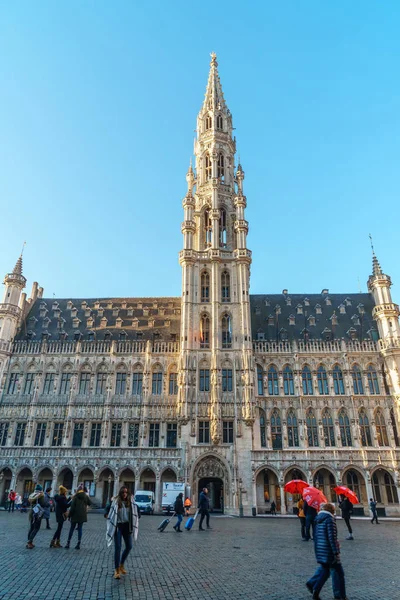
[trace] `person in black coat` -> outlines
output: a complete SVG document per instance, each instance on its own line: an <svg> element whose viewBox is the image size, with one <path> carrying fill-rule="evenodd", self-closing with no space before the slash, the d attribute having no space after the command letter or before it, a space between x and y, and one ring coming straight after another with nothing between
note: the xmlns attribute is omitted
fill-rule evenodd
<svg viewBox="0 0 400 600"><path fill-rule="evenodd" d="M177 516L177 522L174 526L173 529L177 532L182 532L181 528L180 530L180 525L183 519L184 514L183 493L179 493L177 497L174 505L174 509L175 513Z"/></svg>
<svg viewBox="0 0 400 600"><path fill-rule="evenodd" d="M346 600L345 582L344 571L340 559L340 545L337 539L337 528L334 515L335 511L334 505L330 503L321 504L320 511L315 520L314 529L314 542L316 559L319 565L314 575L307 581L306 586L312 594L313 600L320 600L320 592L330 575L332 575L332 583L334 598L340 600Z"/></svg>
<svg viewBox="0 0 400 600"><path fill-rule="evenodd" d="M56 507L55 509L57 525L57 529L50 543L50 548L54 547L61 548L60 539L63 525L67 517L67 510L70 505L71 501L67 497L67 490L64 486L60 485L59 488L59 494L54 495L54 499Z"/></svg>
<svg viewBox="0 0 400 600"><path fill-rule="evenodd" d="M310 533L310 529L312 526L313 536L314 538L314 524L316 517L318 513L316 509L310 505L309 506L305 499L304 502L303 509L306 521L305 528L305 536L302 541L309 541L311 538Z"/></svg>
<svg viewBox="0 0 400 600"><path fill-rule="evenodd" d="M353 506L349 499L343 496L339 496L339 506L341 510L342 517L345 522L349 532L349 534L346 540L354 540L352 528L350 522L350 518L353 511Z"/></svg>
<svg viewBox="0 0 400 600"><path fill-rule="evenodd" d="M208 529L212 529L209 524L210 519L209 510L210 503L208 495L208 488L204 488L200 494L198 507L201 515L199 526L199 530L204 530L202 526L205 517L206 519L206 524Z"/></svg>

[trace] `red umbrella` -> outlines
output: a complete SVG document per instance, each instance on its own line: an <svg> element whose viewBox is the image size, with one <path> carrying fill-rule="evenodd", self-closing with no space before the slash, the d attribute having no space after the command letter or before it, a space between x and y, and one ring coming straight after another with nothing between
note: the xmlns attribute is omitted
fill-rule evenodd
<svg viewBox="0 0 400 600"><path fill-rule="evenodd" d="M302 494L303 499L307 502L308 505L318 510L321 504L327 502L326 498L322 491L312 486L308 486L303 489Z"/></svg>
<svg viewBox="0 0 400 600"><path fill-rule="evenodd" d="M293 494L301 494L304 488L308 487L308 485L305 481L297 479L289 481L285 484L284 489L285 491L290 493Z"/></svg>
<svg viewBox="0 0 400 600"><path fill-rule="evenodd" d="M353 491L348 488L344 486L338 486L333 489L336 493L336 494L344 496L349 499L352 504L358 504L359 500L357 496Z"/></svg>

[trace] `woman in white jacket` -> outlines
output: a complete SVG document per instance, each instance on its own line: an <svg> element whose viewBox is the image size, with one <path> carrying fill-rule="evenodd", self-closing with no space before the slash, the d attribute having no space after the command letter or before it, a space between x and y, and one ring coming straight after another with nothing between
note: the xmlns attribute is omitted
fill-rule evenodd
<svg viewBox="0 0 400 600"><path fill-rule="evenodd" d="M110 546L114 540L115 551L114 558L115 566L114 579L120 579L120 575L127 575L124 565L133 545L133 540L137 541L140 513L137 506L127 487L121 487L117 496L113 498L111 503L106 509L105 517L108 519L106 534L107 545ZM121 557L122 539L124 539L125 547Z"/></svg>

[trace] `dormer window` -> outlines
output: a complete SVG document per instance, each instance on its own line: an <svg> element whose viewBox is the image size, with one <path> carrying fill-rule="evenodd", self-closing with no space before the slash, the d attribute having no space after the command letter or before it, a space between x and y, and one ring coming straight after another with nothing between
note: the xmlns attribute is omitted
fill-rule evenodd
<svg viewBox="0 0 400 600"><path fill-rule="evenodd" d="M143 338L143 332L139 331L138 331L136 335L136 339L138 340L142 340Z"/></svg>
<svg viewBox="0 0 400 600"><path fill-rule="evenodd" d="M59 303L56 301L54 301L52 306L52 310L57 310L59 307Z"/></svg>
<svg viewBox="0 0 400 600"><path fill-rule="evenodd" d="M148 321L148 326L151 328L153 328L155 324L155 320L152 318L151 317Z"/></svg>
<svg viewBox="0 0 400 600"><path fill-rule="evenodd" d="M351 318L354 327L355 326L360 326L360 320L358 315L356 314L354 314Z"/></svg>
<svg viewBox="0 0 400 600"><path fill-rule="evenodd" d="M338 318L335 312L334 312L331 317L330 319L332 324L332 326L336 326L338 323Z"/></svg>
<svg viewBox="0 0 400 600"><path fill-rule="evenodd" d="M42 340L43 341L47 341L49 337L50 334L47 332L43 332L41 336Z"/></svg>
<svg viewBox="0 0 400 600"><path fill-rule="evenodd" d="M98 301L97 300L94 304L94 308L97 309L101 308L100 307L100 302Z"/></svg>
<svg viewBox="0 0 400 600"><path fill-rule="evenodd" d="M86 307L85 310L85 317L90 317L92 311L91 310L89 307Z"/></svg>
<svg viewBox="0 0 400 600"><path fill-rule="evenodd" d="M133 316L133 309L131 308L130 307L127 311L127 316Z"/></svg>
<svg viewBox="0 0 400 600"><path fill-rule="evenodd" d="M365 309L363 304L361 303L359 304L358 304L357 308L360 315L364 315L365 313Z"/></svg>
<svg viewBox="0 0 400 600"><path fill-rule="evenodd" d="M103 317L104 313L104 309L103 308L99 308L97 312L98 317Z"/></svg>
<svg viewBox="0 0 400 600"><path fill-rule="evenodd" d="M143 308L143 316L147 317L149 314L149 309L147 308Z"/></svg>
<svg viewBox="0 0 400 600"><path fill-rule="evenodd" d="M325 298L325 302L326 306L330 306L332 304L330 299L328 296Z"/></svg>
<svg viewBox="0 0 400 600"><path fill-rule="evenodd" d="M308 318L308 322L309 326L315 326L316 324L316 320L314 316L312 315L311 314Z"/></svg>
<svg viewBox="0 0 400 600"><path fill-rule="evenodd" d="M256 315L260 315L261 314L261 310L259 306L256 306L255 309L255 311L254 311Z"/></svg>
<svg viewBox="0 0 400 600"><path fill-rule="evenodd" d="M65 341L67 337L67 333L65 331L61 331L59 334L59 337L60 341Z"/></svg>
<svg viewBox="0 0 400 600"><path fill-rule="evenodd" d="M41 310L46 309L47 311L47 306L45 302L41 302L40 304L40 308Z"/></svg>
<svg viewBox="0 0 400 600"><path fill-rule="evenodd" d="M88 328L92 328L94 324L94 320L93 317L91 317L87 319L87 326Z"/></svg>
<svg viewBox="0 0 400 600"><path fill-rule="evenodd" d="M123 323L123 322L122 318L118 317L116 320L116 326L117 328L121 328Z"/></svg>
<svg viewBox="0 0 400 600"><path fill-rule="evenodd" d="M71 300L70 299L67 303L67 310L70 310L72 308L73 304Z"/></svg>
<svg viewBox="0 0 400 600"><path fill-rule="evenodd" d="M344 301L345 305L347 306L351 306L352 304L352 302L350 298L348 296Z"/></svg>
<svg viewBox="0 0 400 600"><path fill-rule="evenodd" d="M132 327L136 329L138 326L139 320L136 318L134 318L132 322Z"/></svg>
<svg viewBox="0 0 400 600"><path fill-rule="evenodd" d="M257 337L257 341L264 341L265 339L265 334L264 332L259 330L256 335Z"/></svg>
<svg viewBox="0 0 400 600"><path fill-rule="evenodd" d="M54 314L53 312L55 318L59 318L59 317L61 313L61 311L57 308L58 309L54 310Z"/></svg>
<svg viewBox="0 0 400 600"><path fill-rule="evenodd" d="M281 329L281 331L279 333L279 337L281 341L288 341L288 334L286 330L285 329Z"/></svg>
<svg viewBox="0 0 400 600"><path fill-rule="evenodd" d="M286 305L289 306L293 305L292 304L292 301L290 297L286 297L285 302L286 300Z"/></svg>
<svg viewBox="0 0 400 600"><path fill-rule="evenodd" d="M357 339L357 330L353 327L352 327L347 331L347 335L353 340Z"/></svg>
<svg viewBox="0 0 400 600"><path fill-rule="evenodd" d="M315 313L318 314L322 314L322 309L320 304L317 304L315 307Z"/></svg>
<svg viewBox="0 0 400 600"><path fill-rule="evenodd" d="M73 318L75 319L72 319L72 327L74 328L78 328L80 324L81 320L77 318Z"/></svg>
<svg viewBox="0 0 400 600"><path fill-rule="evenodd" d="M379 337L377 330L375 328L371 328L367 333L370 337L371 340L375 342L378 341Z"/></svg>
<svg viewBox="0 0 400 600"><path fill-rule="evenodd" d="M281 308L279 304L278 303L275 307L275 311L276 315L282 314L281 313Z"/></svg>
<svg viewBox="0 0 400 600"><path fill-rule="evenodd" d="M339 313L342 314L346 314L346 306L344 304L340 304L338 308L339 308Z"/></svg>
<svg viewBox="0 0 400 600"><path fill-rule="evenodd" d="M331 341L333 337L331 329L325 328L322 333L322 337L324 341Z"/></svg>
<svg viewBox="0 0 400 600"><path fill-rule="evenodd" d="M126 332L125 331L121 331L119 335L119 340L121 341L125 341L127 336Z"/></svg>
<svg viewBox="0 0 400 600"><path fill-rule="evenodd" d="M109 332L105 332L104 336L104 340L106 341L110 341L111 339L111 333Z"/></svg>
<svg viewBox="0 0 400 600"><path fill-rule="evenodd" d="M119 308L114 308L112 314L114 316L118 316L119 312Z"/></svg>
<svg viewBox="0 0 400 600"><path fill-rule="evenodd" d="M30 317L28 321L29 321L29 327L34 328L36 324L38 321L35 316L31 316L33 317Z"/></svg>
<svg viewBox="0 0 400 600"><path fill-rule="evenodd" d="M107 304L107 309L111 310L113 307L113 303L110 301L108 301Z"/></svg>
<svg viewBox="0 0 400 600"><path fill-rule="evenodd" d="M80 331L78 331L74 333L74 339L75 341L79 341L80 340L82 335Z"/></svg>
<svg viewBox="0 0 400 600"><path fill-rule="evenodd" d="M289 325L294 326L296 321L295 315L291 314L288 318Z"/></svg>
<svg viewBox="0 0 400 600"><path fill-rule="evenodd" d="M122 309L126 309L127 308L127 304L124 300L124 302L122 302L121 307Z"/></svg>
<svg viewBox="0 0 400 600"><path fill-rule="evenodd" d="M310 302L308 298L305 298L304 301L304 306L309 306L310 304Z"/></svg>
<svg viewBox="0 0 400 600"><path fill-rule="evenodd" d="M266 307L270 306L270 303L268 299L266 299L265 302L265 306L268 306Z"/></svg>
<svg viewBox="0 0 400 600"><path fill-rule="evenodd" d="M65 319L61 317L61 318L58 319L57 324L57 328L59 329L63 329L64 327L64 323L65 325L66 321Z"/></svg>
<svg viewBox="0 0 400 600"><path fill-rule="evenodd" d="M107 322L108 322L106 317L102 317L100 321L100 325L103 329L104 328L107 326Z"/></svg>
<svg viewBox="0 0 400 600"><path fill-rule="evenodd" d="M42 327L47 329L51 321L51 319L47 317L43 319Z"/></svg>
<svg viewBox="0 0 400 600"><path fill-rule="evenodd" d="M303 306L300 304L298 304L296 308L297 312L297 314L303 314Z"/></svg>
<svg viewBox="0 0 400 600"><path fill-rule="evenodd" d="M71 309L71 317L76 317L77 315L77 310L75 307Z"/></svg>
<svg viewBox="0 0 400 600"><path fill-rule="evenodd" d="M84 311L86 309L88 305L86 301L82 301L81 303L81 307Z"/></svg>
<svg viewBox="0 0 400 600"><path fill-rule="evenodd" d="M275 322L275 316L271 314L268 317L268 326L274 326Z"/></svg>
<svg viewBox="0 0 400 600"><path fill-rule="evenodd" d="M223 129L223 119L221 115L219 115L218 114L216 123L218 131Z"/></svg>
<svg viewBox="0 0 400 600"><path fill-rule="evenodd" d="M93 331L89 331L87 336L87 340L90 342L93 342L94 340L94 333Z"/></svg>

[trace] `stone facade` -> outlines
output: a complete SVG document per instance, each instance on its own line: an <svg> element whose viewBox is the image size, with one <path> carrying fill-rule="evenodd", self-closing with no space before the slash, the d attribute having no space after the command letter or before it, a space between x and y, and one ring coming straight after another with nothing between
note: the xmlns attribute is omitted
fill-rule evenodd
<svg viewBox="0 0 400 600"><path fill-rule="evenodd" d="M155 490L156 510L160 508L163 481L187 481L195 499L204 484L210 488L213 508L234 513L267 512L273 499L282 513L293 510L297 498L283 492L285 481L300 477L323 488L328 499L336 500L332 487L343 482L359 495L361 512L373 495L388 513L399 513L400 328L398 306L391 300L390 283L373 253L373 272L368 282L369 294L330 295L326 289L320 295L290 296L285 289L280 295L253 296L249 295L251 252L247 247L248 224L245 218L244 172L240 164L235 168L236 145L231 116L222 92L216 56L212 57L206 95L197 120L196 165L187 172L187 191L183 203L182 296L173 298L46 299L35 282L29 299L21 292L27 282L22 273L22 256L5 280L5 294L0 309L0 499L3 503L10 487L27 496L34 482L74 489L80 480L86 482L94 499L100 506L124 483L135 489Z"/></svg>

